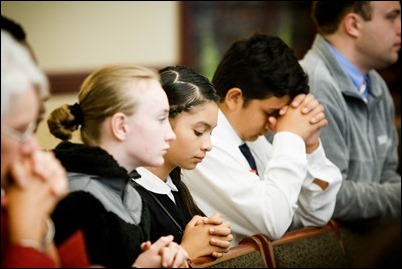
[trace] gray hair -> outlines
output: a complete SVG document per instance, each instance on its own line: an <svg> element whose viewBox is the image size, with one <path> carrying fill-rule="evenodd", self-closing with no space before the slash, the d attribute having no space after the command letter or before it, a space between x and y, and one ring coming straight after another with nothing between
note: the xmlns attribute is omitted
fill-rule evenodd
<svg viewBox="0 0 402 269"><path fill-rule="evenodd" d="M1 120L9 111L13 98L22 94L33 86L38 90L39 97L46 96L49 92L48 80L44 73L37 67L26 48L19 44L10 34L3 30L1 30Z"/></svg>

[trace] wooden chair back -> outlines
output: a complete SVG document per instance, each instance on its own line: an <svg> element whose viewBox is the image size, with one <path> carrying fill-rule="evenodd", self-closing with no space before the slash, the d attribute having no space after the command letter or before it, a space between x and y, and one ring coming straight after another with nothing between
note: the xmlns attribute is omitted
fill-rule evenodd
<svg viewBox="0 0 402 269"><path fill-rule="evenodd" d="M201 257L194 259L189 262L189 267L192 268L266 268L268 267L265 255L268 248L267 242L262 234L253 236L247 237L240 241L240 242L237 246L231 247L229 251L223 255L223 257L216 259L212 257L208 256Z"/></svg>

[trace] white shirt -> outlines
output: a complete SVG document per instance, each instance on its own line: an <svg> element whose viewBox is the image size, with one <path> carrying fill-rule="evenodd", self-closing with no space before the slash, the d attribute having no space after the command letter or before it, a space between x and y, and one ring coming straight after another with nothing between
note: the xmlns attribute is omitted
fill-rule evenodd
<svg viewBox="0 0 402 269"><path fill-rule="evenodd" d="M212 134L212 150L208 152L205 159L193 170L182 170L182 179L190 190L198 206L208 215L218 212L222 213L225 220L230 221L234 239L231 245L236 245L243 237L261 233L265 234L273 240L280 238L288 229L293 221L292 227L311 226L323 226L330 220L335 206L335 198L341 184L341 174L338 168L326 158L324 151L321 145L310 155L306 155L304 142L301 137L289 132L280 132L275 135L272 145L264 136L259 137L256 141L247 143L256 161L259 176L253 173L246 159L241 152L238 146L243 143L229 123L223 113L219 110L218 123ZM312 181L316 178L330 183L324 191Z"/></svg>

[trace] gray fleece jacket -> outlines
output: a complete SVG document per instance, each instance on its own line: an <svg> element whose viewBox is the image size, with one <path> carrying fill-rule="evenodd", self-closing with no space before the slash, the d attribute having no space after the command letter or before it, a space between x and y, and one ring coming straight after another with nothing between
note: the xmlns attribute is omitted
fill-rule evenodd
<svg viewBox="0 0 402 269"><path fill-rule="evenodd" d="M343 176L343 184L337 196L337 202L333 217L348 221L352 221L377 217L399 217L401 213L401 175L396 172L398 164L398 156L397 152L399 140L394 122L395 116L393 99L385 82L375 70L370 71L369 76L371 81L369 98L367 104L363 101L352 82L333 56L323 36L317 35L311 48L300 63L309 76L311 91L318 100L324 105L326 117L329 123L322 131L321 138L327 157L340 168Z"/></svg>

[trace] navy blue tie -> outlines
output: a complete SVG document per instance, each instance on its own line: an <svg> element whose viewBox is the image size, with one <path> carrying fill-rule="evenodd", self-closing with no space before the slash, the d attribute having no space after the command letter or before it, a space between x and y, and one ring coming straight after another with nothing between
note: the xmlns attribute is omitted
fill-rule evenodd
<svg viewBox="0 0 402 269"><path fill-rule="evenodd" d="M243 144L238 147L247 160L252 170L254 170L258 176L258 173L256 163L254 158L249 148L246 143Z"/></svg>

